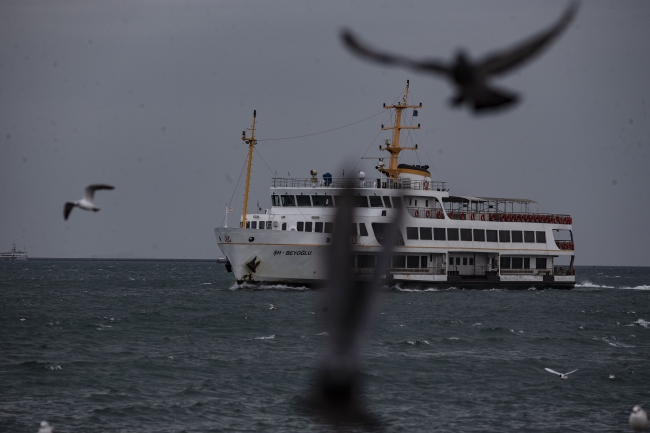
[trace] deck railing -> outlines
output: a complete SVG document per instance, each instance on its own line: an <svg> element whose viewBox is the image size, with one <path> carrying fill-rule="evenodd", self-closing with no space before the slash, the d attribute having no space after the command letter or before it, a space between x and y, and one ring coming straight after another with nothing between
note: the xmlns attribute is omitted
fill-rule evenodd
<svg viewBox="0 0 650 433"><path fill-rule="evenodd" d="M571 225L573 220L570 215L560 214L524 213L503 213L471 212L464 212L448 211L444 212L440 209L413 207L407 207L408 214L415 218L444 219L445 212L450 219L459 220L484 221L503 222L549 223Z"/></svg>
<svg viewBox="0 0 650 433"><path fill-rule="evenodd" d="M332 178L331 181L317 178L272 178L272 187L277 188L351 188L374 189L395 189L418 190L447 191L446 182L433 181L429 180L419 180L415 181L406 179L397 180L385 178L378 179Z"/></svg>

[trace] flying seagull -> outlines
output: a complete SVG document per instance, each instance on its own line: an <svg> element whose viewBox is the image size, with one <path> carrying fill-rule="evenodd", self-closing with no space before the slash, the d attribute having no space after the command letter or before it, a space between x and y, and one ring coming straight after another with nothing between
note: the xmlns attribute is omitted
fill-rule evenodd
<svg viewBox="0 0 650 433"><path fill-rule="evenodd" d="M273 310L277 310L277 306L276 308L273 304L269 304L270 306L270 308L268 309Z"/></svg>
<svg viewBox="0 0 650 433"><path fill-rule="evenodd" d="M356 55L382 64L403 66L422 72L427 72L442 76L452 81L457 89L456 93L450 100L451 105L455 107L465 104L470 105L475 112L487 111L506 107L518 101L518 94L494 87L488 82L490 78L513 70L540 53L556 38L563 32L573 19L578 9L578 2L570 4L557 23L551 27L507 49L490 53L480 60L472 60L463 49L459 49L453 61L447 62L432 58L415 60L396 54L390 54L375 49L361 42L350 30L344 29L341 35L344 44Z"/></svg>
<svg viewBox="0 0 650 433"><path fill-rule="evenodd" d="M99 211L100 209L94 205L93 200L94 194L96 190L112 190L115 188L109 185L103 184L94 184L86 187L84 197L80 200L72 202L66 202L64 206L64 219L67 220L71 211L74 207L78 207L85 210L91 210L95 212Z"/></svg>
<svg viewBox="0 0 650 433"><path fill-rule="evenodd" d="M637 431L646 431L650 426L649 420L648 419L647 414L639 405L635 405L631 414L629 418L629 423L632 428Z"/></svg>
<svg viewBox="0 0 650 433"><path fill-rule="evenodd" d="M559 375L558 376L562 379L567 379L569 374L571 374L578 370L577 369L567 373L560 373L556 371L549 368L545 368L545 370L553 374Z"/></svg>

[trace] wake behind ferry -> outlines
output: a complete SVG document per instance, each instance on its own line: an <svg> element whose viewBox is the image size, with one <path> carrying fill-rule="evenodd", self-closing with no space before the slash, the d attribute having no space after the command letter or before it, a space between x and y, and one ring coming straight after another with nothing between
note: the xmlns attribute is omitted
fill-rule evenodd
<svg viewBox="0 0 650 433"><path fill-rule="evenodd" d="M427 165L399 164L399 152L418 148L400 146L400 131L421 127L402 125L403 110L419 110L423 105L408 105L409 81L399 103L383 107L394 111L394 126L381 125L383 130L392 130L392 138L379 148L389 153L389 164L378 163L376 176L367 178L363 171L353 178L334 178L327 172L319 179L314 169L307 178L273 178L271 184L271 208L255 213L247 213L251 165L255 140L256 112L251 127L243 132L242 138L249 146L243 213L238 228L225 227L215 228L218 245L227 259L226 268L233 273L237 282L314 285L326 279L325 269L326 251L332 237L337 200L346 188L352 188L356 199L354 236L350 240L354 253L353 273L370 274L383 247L383 233L397 212L407 211L400 228L400 238L385 276L390 284L423 284L428 286L529 288L534 287L570 289L575 286L574 251L572 220L570 215L541 213L532 210L538 203L525 199L450 195L445 182L433 181Z"/></svg>

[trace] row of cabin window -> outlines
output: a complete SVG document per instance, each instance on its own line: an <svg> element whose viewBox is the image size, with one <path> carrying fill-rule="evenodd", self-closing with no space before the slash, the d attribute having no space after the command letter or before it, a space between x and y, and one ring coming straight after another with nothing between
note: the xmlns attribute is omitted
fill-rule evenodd
<svg viewBox="0 0 650 433"><path fill-rule="evenodd" d="M273 206L292 207L331 207L335 205L334 197L330 195L272 195L272 200ZM371 207L402 208L402 201L401 197L379 196L356 196L353 201L356 207Z"/></svg>
<svg viewBox="0 0 650 433"><path fill-rule="evenodd" d="M425 255L394 255L392 258L391 268L428 268L428 257ZM376 255L357 255L356 260L356 268L374 268L376 265Z"/></svg>
<svg viewBox="0 0 650 433"><path fill-rule="evenodd" d="M246 228L249 229L272 229L272 221L259 221L259 225L257 221L247 221L246 224Z"/></svg>
<svg viewBox="0 0 650 433"><path fill-rule="evenodd" d="M530 257L508 257L500 256L500 265L501 269L530 269ZM535 267L537 269L547 269L547 258L536 258Z"/></svg>
<svg viewBox="0 0 650 433"><path fill-rule="evenodd" d="M296 225L296 230L302 232L306 232L329 233L333 232L333 222L307 222L299 221ZM287 229L284 222L283 226L283 230Z"/></svg>
<svg viewBox="0 0 650 433"><path fill-rule="evenodd" d="M439 240L443 241L447 240L451 241L500 242L510 242L519 243L523 242L530 243L546 243L545 231L523 231L493 230L454 228L406 227L407 240Z"/></svg>

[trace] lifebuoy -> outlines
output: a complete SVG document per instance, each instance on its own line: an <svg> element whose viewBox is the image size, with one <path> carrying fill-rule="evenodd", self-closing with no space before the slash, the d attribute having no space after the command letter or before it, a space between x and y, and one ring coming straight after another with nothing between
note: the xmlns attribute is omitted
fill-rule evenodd
<svg viewBox="0 0 650 433"><path fill-rule="evenodd" d="M436 217L437 219L441 219L441 212L442 211L438 210L436 212Z"/></svg>
<svg viewBox="0 0 650 433"><path fill-rule="evenodd" d="M521 215L517 214L516 216L515 214L515 221L517 222L521 222Z"/></svg>
<svg viewBox="0 0 650 433"><path fill-rule="evenodd" d="M506 218L506 219L508 222L512 222L513 219L513 215L509 214L508 214Z"/></svg>
<svg viewBox="0 0 650 433"><path fill-rule="evenodd" d="M475 214L470 214L470 218L473 222L475 219Z"/></svg>
<svg viewBox="0 0 650 433"><path fill-rule="evenodd" d="M481 221L485 221L485 215L483 214L481 214L480 219Z"/></svg>
<svg viewBox="0 0 650 433"><path fill-rule="evenodd" d="M466 218L466 214L465 213L461 213L460 215L460 219L463 220L467 219Z"/></svg>
<svg viewBox="0 0 650 433"><path fill-rule="evenodd" d="M431 212L428 208L425 212L425 214L426 218L430 218L431 216Z"/></svg>
<svg viewBox="0 0 650 433"><path fill-rule="evenodd" d="M417 218L419 218L419 210L416 209L414 212L414 216Z"/></svg>
<svg viewBox="0 0 650 433"><path fill-rule="evenodd" d="M450 219L453 219L454 218L454 214L453 212L449 212L448 215Z"/></svg>
<svg viewBox="0 0 650 433"><path fill-rule="evenodd" d="M423 184L424 191L425 190L429 190L429 183L428 181L424 181Z"/></svg>
<svg viewBox="0 0 650 433"><path fill-rule="evenodd" d="M352 242L353 244L357 244L357 237L355 236L352 237Z"/></svg>
<svg viewBox="0 0 650 433"><path fill-rule="evenodd" d="M504 214L501 214L499 217L499 218L501 222L505 221L506 217Z"/></svg>

